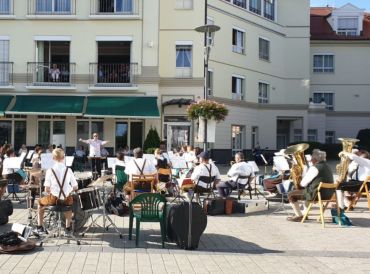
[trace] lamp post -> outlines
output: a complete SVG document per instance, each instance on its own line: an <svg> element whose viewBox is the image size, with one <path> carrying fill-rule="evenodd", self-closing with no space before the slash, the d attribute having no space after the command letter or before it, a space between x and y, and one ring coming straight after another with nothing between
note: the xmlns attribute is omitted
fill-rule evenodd
<svg viewBox="0 0 370 274"><path fill-rule="evenodd" d="M204 38L204 97L203 95L204 100L207 100L208 94L208 67L209 57L211 50L211 48L214 44L214 40L215 32L220 30L220 27L216 25L206 24L207 25L200 26L196 28L195 27L195 31L202 33L204 33L205 37ZM203 147L204 151L207 150L207 121L208 120L204 119L204 126Z"/></svg>

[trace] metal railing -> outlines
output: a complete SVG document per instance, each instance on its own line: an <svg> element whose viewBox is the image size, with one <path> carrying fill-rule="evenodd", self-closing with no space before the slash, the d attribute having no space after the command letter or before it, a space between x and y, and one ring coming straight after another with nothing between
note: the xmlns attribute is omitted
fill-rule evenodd
<svg viewBox="0 0 370 274"><path fill-rule="evenodd" d="M13 15L13 0L1 0L0 3L0 16L3 15Z"/></svg>
<svg viewBox="0 0 370 274"><path fill-rule="evenodd" d="M27 62L27 85L32 86L62 86L60 87L67 86L71 86L75 84L75 71L76 63L56 63L34 62Z"/></svg>
<svg viewBox="0 0 370 274"><path fill-rule="evenodd" d="M117 64L109 63L90 63L90 86L100 87L119 87L132 86L137 84L136 80L136 76L138 73L138 63L115 63Z"/></svg>
<svg viewBox="0 0 370 274"><path fill-rule="evenodd" d="M31 15L75 15L76 13L76 0L28 0L28 14Z"/></svg>
<svg viewBox="0 0 370 274"><path fill-rule="evenodd" d="M90 14L93 15L138 15L139 13L139 1L141 0L90 0Z"/></svg>
<svg viewBox="0 0 370 274"><path fill-rule="evenodd" d="M250 11L257 14L261 15L261 10L255 7L250 5L249 8Z"/></svg>
<svg viewBox="0 0 370 274"><path fill-rule="evenodd" d="M0 86L12 86L13 84L13 62L0 62Z"/></svg>

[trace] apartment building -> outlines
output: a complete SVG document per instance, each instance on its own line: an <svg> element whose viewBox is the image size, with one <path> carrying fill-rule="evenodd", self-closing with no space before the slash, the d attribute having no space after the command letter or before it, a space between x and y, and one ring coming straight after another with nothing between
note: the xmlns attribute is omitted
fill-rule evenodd
<svg viewBox="0 0 370 274"><path fill-rule="evenodd" d="M370 80L369 75L370 53L369 49L370 43L370 14L352 4L348 4L338 8L326 7L311 8L311 33L310 60L311 72L310 97L312 101L308 128L310 140L331 143L335 143L338 137L356 137L359 130L370 127L370 113L368 105L370 101Z"/></svg>
<svg viewBox="0 0 370 274"><path fill-rule="evenodd" d="M78 144L78 138L86 139L94 132L99 133L101 139L110 141L107 148L112 152L126 145L133 147L142 146L145 134L151 126L160 127L160 114L158 105L159 89L158 57L159 31L159 0L144 1L140 0L27 0L23 1L1 0L0 5L0 73L0 143L12 143L17 148L24 143L29 146L54 144L66 147L69 154Z"/></svg>

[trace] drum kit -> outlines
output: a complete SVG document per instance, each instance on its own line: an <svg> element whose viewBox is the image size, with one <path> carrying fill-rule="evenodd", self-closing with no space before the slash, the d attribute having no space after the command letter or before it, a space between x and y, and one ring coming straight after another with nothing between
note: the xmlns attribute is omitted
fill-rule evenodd
<svg viewBox="0 0 370 274"><path fill-rule="evenodd" d="M103 227L106 231L111 225L118 234L121 239L122 235L112 220L106 212L105 207L106 200L108 197L108 192L113 188L112 181L113 175L105 175L94 181L92 172L74 172L78 186L78 190L72 194L74 199L73 207L74 221L74 231L81 231L90 218L91 222L87 228L81 233L82 237L91 227L96 226ZM28 212L28 225L35 226L37 217L37 211L34 207L34 202L27 202ZM29 184L28 187L28 193L27 201L32 201L32 193L38 190L41 197L42 190L42 186ZM99 218L103 218L103 226L100 226L97 222ZM93 213L100 213L97 217L93 218ZM66 220L62 220L63 224Z"/></svg>

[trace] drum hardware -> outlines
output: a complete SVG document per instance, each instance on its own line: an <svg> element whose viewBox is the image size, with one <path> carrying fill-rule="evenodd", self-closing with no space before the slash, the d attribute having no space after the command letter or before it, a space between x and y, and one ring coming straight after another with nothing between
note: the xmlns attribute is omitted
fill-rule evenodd
<svg viewBox="0 0 370 274"><path fill-rule="evenodd" d="M118 234L121 239L123 238L122 233L120 233L117 227L113 221L108 215L105 208L105 204L107 201L108 196L106 192L106 187L107 189L106 183L103 183L102 187L98 189L96 187L95 190L99 197L99 192L101 189L102 197L102 203L99 207L92 209L95 210L100 209L102 210L102 214L101 214L94 219L92 215L90 215L91 221L91 222L87 228L82 232L81 236L83 237L87 231L88 231L93 227L102 227L106 230L108 230L111 225ZM100 225L96 222L102 217L103 219L103 226ZM90 202L91 206L95 203L93 198ZM92 192L90 192L89 195L93 196Z"/></svg>

